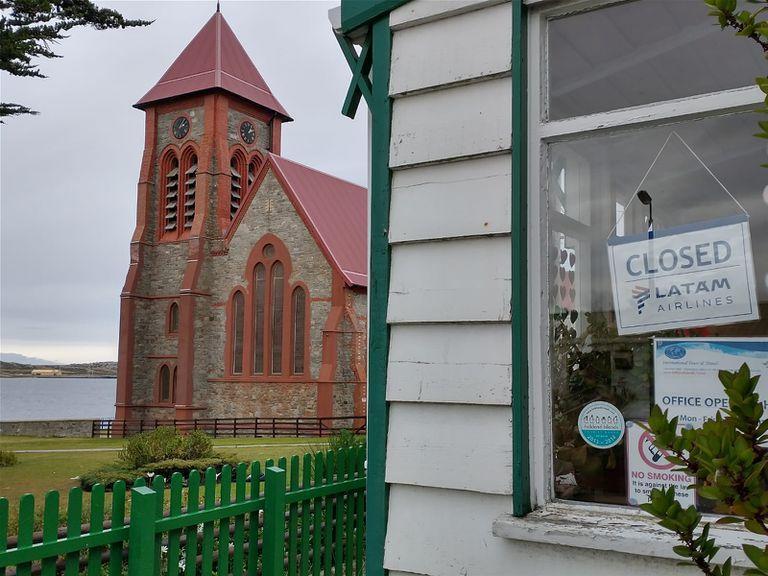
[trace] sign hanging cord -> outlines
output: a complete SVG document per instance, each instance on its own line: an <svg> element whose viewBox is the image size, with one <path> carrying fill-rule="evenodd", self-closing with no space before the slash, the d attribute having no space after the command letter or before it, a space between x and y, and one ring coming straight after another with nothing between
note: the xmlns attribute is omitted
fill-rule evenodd
<svg viewBox="0 0 768 576"><path fill-rule="evenodd" d="M619 223L623 220L625 215L632 203L637 197L638 193L666 147L673 136L676 136L690 153L704 168L745 215L749 216L749 214L740 202L735 198L721 181L709 168L680 135L676 131L672 131L667 137L664 143L659 150L651 164L633 193L631 198L621 215L611 229L607 237L608 239L615 231Z"/></svg>

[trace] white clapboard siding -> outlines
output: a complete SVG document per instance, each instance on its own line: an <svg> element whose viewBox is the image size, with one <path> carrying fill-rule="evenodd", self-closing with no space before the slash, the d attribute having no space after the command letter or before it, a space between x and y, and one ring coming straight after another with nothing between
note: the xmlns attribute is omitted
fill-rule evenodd
<svg viewBox="0 0 768 576"><path fill-rule="evenodd" d="M456 16L463 13L480 9L509 0L414 0L390 12L390 27L394 30L412 26L422 25L435 20Z"/></svg>
<svg viewBox="0 0 768 576"><path fill-rule="evenodd" d="M511 2L480 10L476 10L457 16L436 21L395 32L393 36L390 88L390 95L396 95L508 72L511 68L511 37L512 17ZM429 62L428 66L414 66L413 55L417 52L421 62Z"/></svg>
<svg viewBox="0 0 768 576"><path fill-rule="evenodd" d="M493 536L491 530L494 519L511 508L511 497L463 491L398 485L392 485L389 494L389 510L384 565L389 571L444 576L474 575L481 576L508 576L519 575L542 576L558 575L569 576L615 576L619 575L656 576L691 576L690 567L677 567L675 561L610 552L601 552L564 546L510 540ZM474 465L481 468L486 464L479 460Z"/></svg>
<svg viewBox="0 0 768 576"><path fill-rule="evenodd" d="M396 171L393 175L390 216L390 242L396 242L490 234L509 233L511 225L511 159L508 152L497 156L485 157L442 164L417 167Z"/></svg>
<svg viewBox="0 0 768 576"><path fill-rule="evenodd" d="M396 402L390 404L387 443L386 482L448 488L498 494L512 494L512 443L511 406L406 403ZM483 431L482 440L476 436L479 429Z"/></svg>
<svg viewBox="0 0 768 576"><path fill-rule="evenodd" d="M511 331L508 323L464 323L460 324L407 324L395 325L391 327L387 379L387 401L508 405L511 401Z"/></svg>
<svg viewBox="0 0 768 576"><path fill-rule="evenodd" d="M511 98L512 86L509 76L495 79L394 99L390 153L390 165L394 167L497 152L509 149L511 141Z"/></svg>
<svg viewBox="0 0 768 576"><path fill-rule="evenodd" d="M395 245L392 250L388 314L388 323L421 322L509 321L511 317L511 242L509 237L479 238Z"/></svg>

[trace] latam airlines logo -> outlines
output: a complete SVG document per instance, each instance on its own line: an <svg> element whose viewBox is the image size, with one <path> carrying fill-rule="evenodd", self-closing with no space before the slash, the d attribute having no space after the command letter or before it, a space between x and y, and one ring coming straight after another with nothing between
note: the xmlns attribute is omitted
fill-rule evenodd
<svg viewBox="0 0 768 576"><path fill-rule="evenodd" d="M715 221L694 223L661 231L650 240L646 233L635 236L614 237L608 238L608 251L614 306L619 334L637 334L669 329L726 324L757 319L759 315L749 232L749 222L747 216L734 216Z"/></svg>
<svg viewBox="0 0 768 576"><path fill-rule="evenodd" d="M642 314L647 300L650 299L650 288L645 287L636 285L632 291L632 296L636 303L637 309L638 314Z"/></svg>

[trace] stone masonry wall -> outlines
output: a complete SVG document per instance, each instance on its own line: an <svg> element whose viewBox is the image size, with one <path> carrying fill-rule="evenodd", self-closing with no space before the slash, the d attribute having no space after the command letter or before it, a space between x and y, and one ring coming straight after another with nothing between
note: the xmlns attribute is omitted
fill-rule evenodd
<svg viewBox="0 0 768 576"><path fill-rule="evenodd" d="M224 378L224 362L226 350L226 305L234 286L247 287L251 275L245 266L254 245L267 233L272 233L283 241L291 257L292 274L288 280L291 284L301 279L307 286L310 299L310 350L308 362L309 373L312 379L318 378L322 351L322 332L330 307L332 270L330 266L274 175L269 172L249 205L243 208L247 211L230 243L228 253L224 255L211 255L207 260L203 274L209 283L207 289L212 295L209 307L199 306L196 316L195 371L195 404L208 407L198 415L206 417L221 416L301 416L314 414L316 409L316 386L291 383L230 383L217 381L211 382L209 378ZM247 375L248 366L246 362L244 368Z"/></svg>
<svg viewBox="0 0 768 576"><path fill-rule="evenodd" d="M153 420L158 419L158 420L165 419L171 419L175 418L175 410L172 406L166 407L152 406L154 407L147 407L135 408L133 411L133 419Z"/></svg>
<svg viewBox="0 0 768 576"><path fill-rule="evenodd" d="M347 312L339 328L337 343L337 354L334 391L333 396L333 414L338 417L356 413L355 400L356 392L363 393L359 388L366 385L358 382L359 377L355 370L356 365L364 367L366 363L367 317L367 299L366 292L360 289L345 288L345 304ZM352 322L350 315L355 319L356 325Z"/></svg>
<svg viewBox="0 0 768 576"><path fill-rule="evenodd" d="M0 422L0 435L11 436L61 437L91 437L92 433L92 420L52 420L50 421L26 421Z"/></svg>
<svg viewBox="0 0 768 576"><path fill-rule="evenodd" d="M357 334L355 346L355 352L357 363L363 366L367 366L367 340L368 312L367 307L368 303L367 294L367 290L362 288L348 289L349 298L348 302L351 309L354 313L357 321L359 331Z"/></svg>
<svg viewBox="0 0 768 576"><path fill-rule="evenodd" d="M140 404L153 403L155 398L155 387L160 367L163 363L168 364L172 372L176 363L175 359L178 349L177 336L166 334L166 320L170 301L165 299L159 300L155 299L149 300L141 299L137 301L135 317L134 376L133 401ZM157 358L157 356L171 356L174 358Z"/></svg>
<svg viewBox="0 0 768 576"><path fill-rule="evenodd" d="M314 417L316 413L316 404L317 392L315 383L272 383L216 382L210 384L210 393L215 395L215 400L209 404L210 408L203 413L204 418L220 417L224 418L237 417Z"/></svg>
<svg viewBox="0 0 768 576"><path fill-rule="evenodd" d="M163 361L173 368L175 360L149 358L149 356L176 356L178 349L176 336L169 336L166 332L167 312L172 300L158 297L172 297L178 295L187 261L187 242L156 243L159 234L161 177L160 170L154 169L150 191L150 207L146 224L148 236L152 243L142 246L142 262L137 289L138 296L150 296L154 299L137 299L134 324L133 391L132 400L134 404L154 403L157 373ZM181 148L189 141L199 142L204 132L204 110L201 106L159 114L157 121L157 144L155 162L156 168L163 153L171 143ZM185 115L190 120L190 128L186 137L179 142L172 134L172 122L181 115ZM152 410L163 413L150 416L146 409L134 410L134 417L167 417L173 410L165 409Z"/></svg>

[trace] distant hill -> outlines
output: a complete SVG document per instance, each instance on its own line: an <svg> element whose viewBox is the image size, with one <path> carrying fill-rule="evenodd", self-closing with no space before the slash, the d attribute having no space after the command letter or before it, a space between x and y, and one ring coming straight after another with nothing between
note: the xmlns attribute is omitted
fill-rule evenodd
<svg viewBox="0 0 768 576"><path fill-rule="evenodd" d="M32 370L36 368L56 368L61 370L61 376L66 377L95 377L112 378L116 377L117 369L117 363L112 361L108 362L101 362L74 364L58 364L54 363L38 364L34 364L0 361L0 377L27 377L32 375Z"/></svg>
<svg viewBox="0 0 768 576"><path fill-rule="evenodd" d="M43 366L57 365L57 362L33 357L29 357L22 354L12 353L0 353L0 361L4 362L28 365Z"/></svg>

